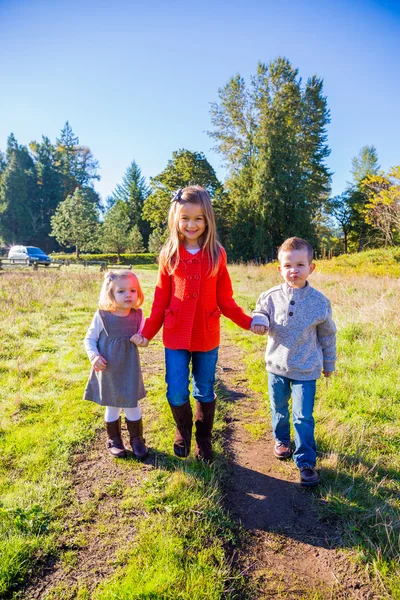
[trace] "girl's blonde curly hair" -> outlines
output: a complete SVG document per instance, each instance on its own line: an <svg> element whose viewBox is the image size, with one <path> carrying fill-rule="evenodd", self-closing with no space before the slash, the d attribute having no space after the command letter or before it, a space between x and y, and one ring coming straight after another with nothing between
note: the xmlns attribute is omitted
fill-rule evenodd
<svg viewBox="0 0 400 600"><path fill-rule="evenodd" d="M98 305L101 310L111 311L115 310L116 306L115 298L113 292L113 285L122 279L125 279L131 277L135 280L135 285L137 292L137 301L134 307L136 309L142 305L144 300L144 296L137 276L131 270L124 270L116 271L110 270L105 273L102 287L100 293Z"/></svg>

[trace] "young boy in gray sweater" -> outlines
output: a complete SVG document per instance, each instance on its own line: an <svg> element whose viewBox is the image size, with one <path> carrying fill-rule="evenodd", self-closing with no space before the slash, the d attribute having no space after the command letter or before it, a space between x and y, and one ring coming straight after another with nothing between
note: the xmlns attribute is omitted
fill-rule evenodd
<svg viewBox="0 0 400 600"><path fill-rule="evenodd" d="M268 341L266 351L266 361L273 432L275 440L274 455L279 459L289 458L292 454L290 441L289 398L292 397L292 417L295 439L295 447L293 458L300 471L300 483L305 486L316 486L319 482L319 475L315 469L316 461L316 446L314 436L314 426L313 411L317 379L321 376L321 370L325 377L330 377L335 368L336 352L336 328L332 319L330 302L324 295L310 286L308 278L315 268L313 261L313 250L309 243L295 236L286 240L278 250L279 270L285 282L261 294L253 313L252 332L260 334L268 332Z"/></svg>

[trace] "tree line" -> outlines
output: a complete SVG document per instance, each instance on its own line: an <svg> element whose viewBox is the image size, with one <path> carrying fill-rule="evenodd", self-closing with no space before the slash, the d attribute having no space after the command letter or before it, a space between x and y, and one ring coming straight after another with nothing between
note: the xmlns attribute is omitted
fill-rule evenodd
<svg viewBox="0 0 400 600"><path fill-rule="evenodd" d="M81 251L125 252L158 251L166 236L166 219L171 196L176 189L191 184L202 184L212 196L220 239L232 260L270 260L276 255L276 249L285 238L294 235L306 238L321 252L332 250L336 253L400 243L400 167L395 167L385 174L380 171L376 149L366 145L352 161L352 180L342 194L333 198L330 194L331 173L325 163L330 153L326 129L331 119L321 79L313 75L305 83L287 58L279 58L267 64L260 63L249 84L239 75L234 76L218 92L218 101L211 105L209 134L228 171L225 183L219 181L214 170L203 153L181 149L174 151L163 172L146 181L134 159L110 197L102 202L93 185L99 178L99 165L88 147L81 144L67 121L54 145L47 136L26 146L19 145L13 134L9 136L5 153L0 153L0 235L4 244L22 243L39 246L48 251L72 247L78 255Z"/></svg>

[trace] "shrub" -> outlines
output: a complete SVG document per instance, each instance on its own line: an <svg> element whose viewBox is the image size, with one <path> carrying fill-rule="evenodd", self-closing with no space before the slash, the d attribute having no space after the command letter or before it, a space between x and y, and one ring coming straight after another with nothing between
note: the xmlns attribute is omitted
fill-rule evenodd
<svg viewBox="0 0 400 600"><path fill-rule="evenodd" d="M104 261L108 264L134 265L149 264L153 264L157 262L158 254L154 253L149 253L121 254L119 262L117 254L108 253L106 254L81 254L78 260L74 254L54 253L50 257L55 260L67 260L72 263L86 261Z"/></svg>

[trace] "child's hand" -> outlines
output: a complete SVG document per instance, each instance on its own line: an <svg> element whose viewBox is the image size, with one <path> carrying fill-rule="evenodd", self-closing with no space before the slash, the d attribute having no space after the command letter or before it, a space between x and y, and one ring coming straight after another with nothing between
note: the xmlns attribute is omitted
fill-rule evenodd
<svg viewBox="0 0 400 600"><path fill-rule="evenodd" d="M106 369L107 361L102 356L98 355L93 359L92 364L94 371L99 372L99 371L103 371Z"/></svg>
<svg viewBox="0 0 400 600"><path fill-rule="evenodd" d="M263 335L267 333L268 329L266 326L262 325L258 325L254 324L256 325L251 325L251 328L250 328L252 332L259 335Z"/></svg>
<svg viewBox="0 0 400 600"><path fill-rule="evenodd" d="M322 371L323 375L327 378L329 378L333 373L334 372Z"/></svg>
<svg viewBox="0 0 400 600"><path fill-rule="evenodd" d="M136 333L138 334L133 335L130 339L131 342L135 343L136 346L143 347L147 347L149 343L148 339L144 338L140 333Z"/></svg>

